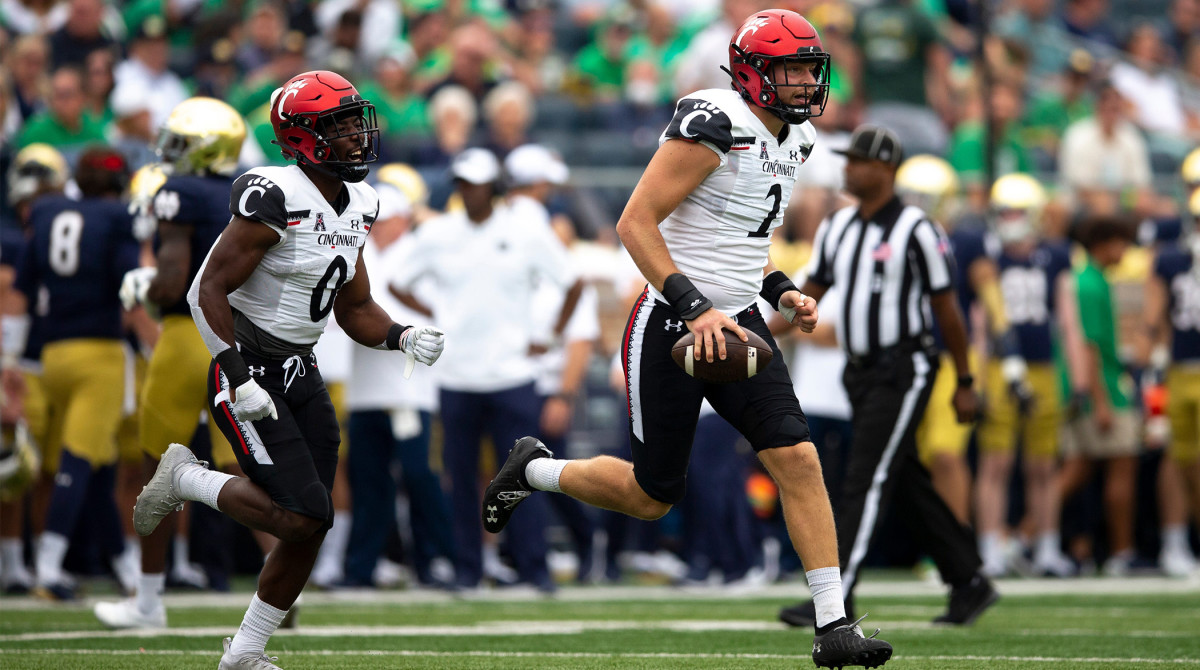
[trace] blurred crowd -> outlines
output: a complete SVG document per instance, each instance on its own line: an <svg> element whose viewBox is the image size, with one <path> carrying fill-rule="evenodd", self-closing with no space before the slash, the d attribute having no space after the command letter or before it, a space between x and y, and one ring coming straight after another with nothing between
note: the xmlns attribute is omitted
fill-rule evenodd
<svg viewBox="0 0 1200 670"><path fill-rule="evenodd" d="M530 313L538 334L526 355L537 357L543 406L537 431L572 457L627 451L624 382L612 379L625 319L643 280L616 242L614 223L680 97L699 88L727 88L728 45L735 26L766 5L756 0L308 0L214 1L0 0L0 173L9 176L0 201L0 233L20 235L18 177L51 174L70 195L80 153L100 143L122 153L131 176L155 161L159 130L176 105L194 95L223 99L244 117L248 129L240 165L282 164L267 109L272 91L298 72L326 68L346 75L377 108L381 132L380 160L369 179L381 189L381 219L402 243L410 231L480 205L463 185L487 186L496 205L529 217L523 197L536 202L589 287L574 324L556 330L552 313ZM798 11L815 24L832 59L833 83L825 115L813 120L819 136L772 250L776 267L802 275L817 224L845 200L838 149L856 125L869 121L895 130L909 155L941 156L949 170L918 178L909 188L948 229L978 221L994 227L997 210L1021 210L1039 242L1069 244L1077 221L1102 215L1128 221L1134 246L1107 267L1116 306L1121 362L1142 390L1128 392L1139 434L1119 467L1100 458L1109 476L1092 481L1089 470L1051 469L1065 506L1056 536L1046 541L1036 519L1041 498L1023 496L1033 471L990 462L973 438L951 465L929 462L956 511L976 523L990 574L1046 572L1062 576L1102 569L1117 576L1145 567L1183 576L1195 572L1188 518L1199 514L1196 465L1163 455L1171 441L1158 378L1171 365L1142 341L1145 297L1159 251L1188 243L1200 200L1188 198L1200 181L1200 158L1188 156L1200 137L1200 0L1012 0L978 4L957 0L782 0L769 4ZM369 401L378 382L344 337L328 332L318 352L324 377L343 388L345 448L337 518L312 578L321 587L419 584L447 589L523 582L547 592L555 587L538 573L526 574L507 542L481 544L483 581L461 578L475 563L456 554L472 529L450 527L452 464L443 456L437 369L417 371L408 397ZM647 523L570 506L546 511L549 567L558 580L619 580L631 573L682 583L764 583L800 569L782 526L773 485L734 430L710 412L697 433L688 499L662 521ZM835 497L848 427L836 341L781 337ZM170 581L181 586L227 588L229 575L261 558L251 541L197 505L174 547ZM37 485L5 500L27 502L0 532L0 583L12 591L34 586L33 556L45 511ZM80 522L67 563L79 572L111 571L129 588L137 557L129 530ZM356 440L380 440L371 422L381 420L396 442L395 457L355 462ZM1014 203L994 197L990 180L1015 172L1032 176L1031 200ZM140 457L135 448L126 450L131 473L114 484L122 511L131 509ZM917 559L900 536L875 557L876 563L909 565ZM470 471L484 486L496 466L493 449L480 449ZM377 284L415 295L438 288L399 283L386 267ZM1063 561L1037 561L1038 544L1050 542ZM131 361L143 354L154 338L132 338ZM144 197L135 178L126 200ZM459 159L480 148L494 158Z"/></svg>

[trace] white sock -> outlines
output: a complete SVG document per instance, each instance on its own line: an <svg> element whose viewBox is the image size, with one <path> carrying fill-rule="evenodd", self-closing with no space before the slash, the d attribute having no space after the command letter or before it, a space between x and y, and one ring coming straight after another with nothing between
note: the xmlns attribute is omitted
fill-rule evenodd
<svg viewBox="0 0 1200 670"><path fill-rule="evenodd" d="M978 539L980 555L986 564L990 561L994 562L999 558L1003 556L1003 542L1000 533L994 531L980 534Z"/></svg>
<svg viewBox="0 0 1200 670"><path fill-rule="evenodd" d="M62 563L69 546L69 539L60 534L51 532L43 532L38 542L36 562L37 584L45 586L62 581Z"/></svg>
<svg viewBox="0 0 1200 670"><path fill-rule="evenodd" d="M262 601L255 592L242 623L232 640L229 650L232 657L237 658L248 656L257 656L264 653L266 644L271 635L275 632L287 614L287 610L280 610Z"/></svg>
<svg viewBox="0 0 1200 670"><path fill-rule="evenodd" d="M229 481L235 478L234 476L200 466L180 468L182 472L177 476L176 487L181 498L201 502L220 512L217 501L220 490Z"/></svg>
<svg viewBox="0 0 1200 670"><path fill-rule="evenodd" d="M557 492L561 492L559 481L562 471L569 460L546 458L536 458L528 463L525 470L525 475L531 487L538 490Z"/></svg>
<svg viewBox="0 0 1200 670"><path fill-rule="evenodd" d="M1036 549L1036 557L1040 558L1054 556L1060 553L1060 542L1058 529L1039 533Z"/></svg>
<svg viewBox="0 0 1200 670"><path fill-rule="evenodd" d="M140 574L136 595L137 610L144 615L149 615L162 606L162 596L165 586L165 574Z"/></svg>
<svg viewBox="0 0 1200 670"><path fill-rule="evenodd" d="M180 535L175 535L173 539L173 567L187 564L189 560L189 543L187 537Z"/></svg>
<svg viewBox="0 0 1200 670"><path fill-rule="evenodd" d="M1162 527L1162 548L1164 552L1173 552L1190 554L1191 552L1188 540L1188 530L1186 524L1177 524Z"/></svg>
<svg viewBox="0 0 1200 670"><path fill-rule="evenodd" d="M808 571L805 573L813 598L816 614L816 626L820 628L832 622L845 617L844 600L842 589L842 581L839 567L828 567Z"/></svg>
<svg viewBox="0 0 1200 670"><path fill-rule="evenodd" d="M16 571L23 570L24 566L22 541L18 538L5 538L0 540L0 565L2 565L4 575L9 575Z"/></svg>

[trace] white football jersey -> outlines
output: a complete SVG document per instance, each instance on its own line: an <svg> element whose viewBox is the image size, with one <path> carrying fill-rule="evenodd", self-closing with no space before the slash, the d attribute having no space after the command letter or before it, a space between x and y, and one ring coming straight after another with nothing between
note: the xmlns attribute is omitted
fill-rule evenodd
<svg viewBox="0 0 1200 670"><path fill-rule="evenodd" d="M787 132L782 142L772 135L735 90L703 89L679 100L674 117L660 138L660 144L673 138L702 143L718 154L722 163L659 225L673 262L721 312L732 316L753 304L760 290L772 233L781 223L801 165L808 159L817 135L810 122L785 127ZM664 297L652 288L652 296L666 303Z"/></svg>
<svg viewBox="0 0 1200 670"><path fill-rule="evenodd" d="M329 203L297 165L282 167L261 167L250 170L237 179L231 192L230 213L268 224L279 234L279 242L270 248L245 283L229 295L230 305L251 321L256 328L277 339L304 349L317 342L326 325L339 289L354 277L359 252L378 213L378 196L373 187L364 183L346 183L345 198L334 204Z"/></svg>

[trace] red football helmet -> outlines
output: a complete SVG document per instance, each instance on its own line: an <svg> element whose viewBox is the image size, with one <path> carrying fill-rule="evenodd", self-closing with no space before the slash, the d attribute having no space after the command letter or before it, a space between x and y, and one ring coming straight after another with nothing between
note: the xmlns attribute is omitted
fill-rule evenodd
<svg viewBox="0 0 1200 670"><path fill-rule="evenodd" d="M308 164L348 182L362 182L369 170L367 164L378 160L379 132L374 105L363 98L352 84L339 74L322 70L298 74L273 93L271 100L271 119L276 137L274 143L280 146L286 159L294 159L301 164ZM331 143L334 139L359 135L361 151L351 150L347 156L338 156ZM356 119L358 124L346 124Z"/></svg>
<svg viewBox="0 0 1200 670"><path fill-rule="evenodd" d="M751 15L735 33L729 47L730 66L727 71L732 78L732 85L748 103L769 110L787 123L795 124L822 114L828 97L829 81L829 55L825 51L815 28L799 14L789 10L771 9ZM774 81L775 64L788 62L815 63L814 83L793 84L788 82L786 72L783 81ZM786 86L801 86L806 89L807 103L800 105L789 105L781 101L778 88Z"/></svg>

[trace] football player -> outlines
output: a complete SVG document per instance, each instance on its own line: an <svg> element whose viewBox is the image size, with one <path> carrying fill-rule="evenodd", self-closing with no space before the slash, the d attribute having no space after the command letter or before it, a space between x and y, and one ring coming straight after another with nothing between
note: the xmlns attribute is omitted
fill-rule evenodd
<svg viewBox="0 0 1200 670"><path fill-rule="evenodd" d="M1200 374L1200 234L1194 226L1187 239L1159 250L1145 291L1144 328L1137 340L1139 362L1160 379L1164 376L1167 390L1166 414L1170 425L1169 462L1164 463L1160 476L1168 481L1160 482L1160 515L1162 519L1162 549L1159 559L1160 568L1170 576L1187 577L1196 571L1196 560L1189 547L1187 521L1189 501L1193 523L1200 523ZM1200 189L1190 195L1188 207L1193 222L1200 220ZM1200 154L1194 152L1185 163L1184 179L1189 183L1188 162L1200 164ZM1185 496L1180 496L1179 475ZM1199 164L1192 172L1200 172Z"/></svg>
<svg viewBox="0 0 1200 670"><path fill-rule="evenodd" d="M507 523L516 505L534 490L560 491L588 503L645 519L658 519L684 496L690 448L703 398L745 435L780 488L789 534L804 564L816 604L816 636L812 655L818 666L879 665L891 657L891 644L869 637L846 618L834 521L818 458L785 363L755 303L759 295L800 329L811 333L817 322L816 302L802 295L783 272L775 271L768 261L768 244L792 193L797 174L817 137L809 118L822 114L829 91L829 59L814 28L799 13L769 9L749 16L733 35L728 49L732 89L703 89L681 99L656 151L617 224L618 234L649 283L630 315L622 350L630 416L633 463L606 456L585 460L557 460L537 438L521 439L486 492L482 511L485 529L496 533ZM695 355L709 361L726 355L724 328L746 341L743 329L751 329L770 343L775 354L769 367L747 380L712 386L686 375L672 361L670 351L685 325L696 337Z"/></svg>
<svg viewBox="0 0 1200 670"><path fill-rule="evenodd" d="M1071 292L1062 288L1069 281L1070 253L1065 244L1044 241L1039 227L1042 210L1048 202L1045 191L1033 177L1016 172L997 179L990 193L992 227L1003 248L997 259L1006 312L1015 334L1020 359L991 360L985 375L986 407L978 435L980 454L976 494L977 524L984 574L998 577L1008 571L1003 539L1011 472L1018 438L1024 447L1026 507L1037 533L1032 570L1038 574L1062 577L1073 575L1075 566L1060 551L1059 516L1061 501L1057 486L1059 428L1062 418L1059 383L1054 364L1055 333L1070 328L1057 318L1070 308L1062 302ZM1032 394L1026 408L1017 407L1022 400L1010 393L1009 380L1014 374L1002 369L1015 363L1022 368Z"/></svg>
<svg viewBox="0 0 1200 670"><path fill-rule="evenodd" d="M183 444L171 444L135 505L134 522L139 535L150 535L162 519L187 500L197 500L250 527L279 537L259 576L258 587L236 636L225 639L219 668L277 668L263 650L306 583L333 513L331 495L340 438L335 412L312 351L331 313L349 336L362 345L398 351L429 366L440 356L444 338L435 328L397 325L372 299L361 250L378 210L378 196L363 180L377 157L379 138L375 109L344 77L330 71L311 71L295 76L273 94L269 107L277 143L294 166L255 168L236 179L228 200L232 218L206 257L188 291L187 300L200 335L213 357L208 372L209 396L214 419L233 448L245 478L207 469Z"/></svg>
<svg viewBox="0 0 1200 670"><path fill-rule="evenodd" d="M0 365L3 369L3 411L0 419L7 443L11 432L14 457L19 455L17 475L5 487L7 495L0 495L0 569L0 587L7 593L26 593L34 586L34 580L24 564L22 535L25 515L24 470L35 464L29 456L36 452L39 457L29 477L38 480L37 498L42 503L32 516L35 536L40 533L45 505L58 463L58 451L47 449L45 442L46 413L45 396L41 389L39 363L40 337L30 333L32 321L23 295L13 289L18 261L22 258L27 242L32 205L37 198L62 192L68 177L67 162L57 150L47 144L35 143L24 148L15 157L8 177L9 198L22 228L0 229ZM25 343L23 356L20 348L22 339Z"/></svg>
<svg viewBox="0 0 1200 670"><path fill-rule="evenodd" d="M140 170L134 200L135 206L146 200L137 228L144 235L154 235L155 266L132 269L123 279L119 296L127 310L141 304L161 316L162 328L149 362L139 404L138 438L143 454L143 484L151 478L165 449L171 442L188 443L202 414L208 414L207 369L210 357L193 320L184 294L207 253L229 220L228 201L246 129L241 116L225 102L196 96L174 108L160 132L157 150L160 158L159 169ZM165 628L166 615L162 600L168 545L175 533L174 516L141 541L141 573L135 599L96 603L94 611L100 622L112 628ZM234 454L214 421L207 420L216 468L240 474Z"/></svg>
<svg viewBox="0 0 1200 670"><path fill-rule="evenodd" d="M120 526L114 496L117 431L122 420L125 377L122 316L116 293L124 272L137 266L138 246L132 234L132 218L120 200L130 175L125 158L109 147L92 147L80 154L74 178L83 196L79 201L56 195L35 201L31 213L32 236L18 272L16 287L40 319L44 341L40 359L49 417L46 442L50 449L62 449L37 554L35 594L51 600L74 599L74 590L63 575L62 564L72 534L86 503L101 505L94 513L109 517L105 521L119 536ZM25 348L14 343L13 351Z"/></svg>

